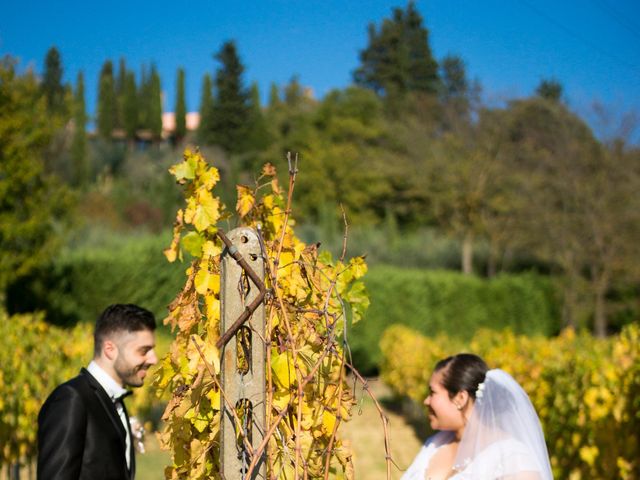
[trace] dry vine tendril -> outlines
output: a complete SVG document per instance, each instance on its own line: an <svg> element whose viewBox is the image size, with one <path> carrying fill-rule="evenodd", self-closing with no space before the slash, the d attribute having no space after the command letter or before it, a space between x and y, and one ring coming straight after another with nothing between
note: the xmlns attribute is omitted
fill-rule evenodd
<svg viewBox="0 0 640 480"><path fill-rule="evenodd" d="M361 279L368 269L362 257L334 260L329 253L319 251L316 245L306 245L295 236L291 214L292 196L297 172L296 163L289 157L289 187L285 195L277 180L275 168L267 163L253 187L238 185L236 211L239 226L252 227L260 232L266 254L266 286L270 293L266 305L266 378L267 426L263 443L248 449L252 453L247 479L261 454L266 451L268 478L275 479L319 478L353 478L352 449L339 435L338 427L352 415L353 395L345 380L347 362L341 340L348 311L352 323L360 320L370 302ZM217 234L217 223L232 216L212 191L219 179L218 170L209 165L199 152L186 150L183 161L169 169L184 189L186 206L177 212L173 241L165 253L170 262L181 259L185 250L193 257L183 289L169 307L167 322L176 330L176 338L157 375L156 384L161 390L173 392L163 417L167 425L160 436L163 446L172 450L173 465L166 468L166 478L202 479L219 478L220 406L225 396L219 384L220 355L215 343L220 339L220 259L223 246Z"/></svg>

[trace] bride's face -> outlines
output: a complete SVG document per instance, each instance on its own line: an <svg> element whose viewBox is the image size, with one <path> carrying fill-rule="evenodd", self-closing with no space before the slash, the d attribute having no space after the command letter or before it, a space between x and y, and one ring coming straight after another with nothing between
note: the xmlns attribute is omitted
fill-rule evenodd
<svg viewBox="0 0 640 480"><path fill-rule="evenodd" d="M430 425L433 430L440 430L457 431L464 428L464 416L456 404L456 398L450 398L449 393L442 384L443 371L437 371L432 374L429 384L429 395L425 398L424 403L428 408Z"/></svg>

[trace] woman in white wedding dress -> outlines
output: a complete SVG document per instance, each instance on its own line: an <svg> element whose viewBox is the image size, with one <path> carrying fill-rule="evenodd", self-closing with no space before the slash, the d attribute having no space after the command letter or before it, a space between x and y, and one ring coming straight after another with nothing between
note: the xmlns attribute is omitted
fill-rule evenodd
<svg viewBox="0 0 640 480"><path fill-rule="evenodd" d="M431 428L439 431L427 440L409 468L401 480L553 480L542 429L537 414L526 393L510 375L500 369L490 370L480 357L470 354L459 354L439 361L430 379L428 395L424 402L428 409Z"/></svg>

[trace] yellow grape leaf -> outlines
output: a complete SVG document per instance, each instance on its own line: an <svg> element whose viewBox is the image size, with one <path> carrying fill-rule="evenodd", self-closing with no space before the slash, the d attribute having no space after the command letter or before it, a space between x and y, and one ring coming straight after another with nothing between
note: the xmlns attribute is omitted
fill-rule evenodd
<svg viewBox="0 0 640 480"><path fill-rule="evenodd" d="M212 340L208 339L204 346L203 351L204 355L206 359L214 369L214 373L216 374L220 373L220 354L217 348Z"/></svg>
<svg viewBox="0 0 640 480"><path fill-rule="evenodd" d="M203 231L210 227L215 225L220 216L220 207L219 200L213 197L211 193L205 190L200 190L198 193L198 200L193 215L193 224L198 231Z"/></svg>
<svg viewBox="0 0 640 480"><path fill-rule="evenodd" d="M193 418L192 423L198 432L202 433L207 427L209 423L209 421L206 417L204 418L200 416L198 417ZM193 456L193 452L192 450L192 454Z"/></svg>
<svg viewBox="0 0 640 480"><path fill-rule="evenodd" d="M289 393L278 390L274 394L272 403L273 407L280 411L286 408L290 401L291 397Z"/></svg>
<svg viewBox="0 0 640 480"><path fill-rule="evenodd" d="M211 403L212 408L216 410L220 410L221 408L221 398L220 391L212 389L207 392L206 396L209 400Z"/></svg>
<svg viewBox="0 0 640 480"><path fill-rule="evenodd" d="M205 454L208 446L195 437L191 441L189 446L191 454L191 461L192 465L190 469L189 476L190 479L199 479L205 472L206 458ZM206 421L204 426L201 430L194 422L194 427L201 432L206 428Z"/></svg>
<svg viewBox="0 0 640 480"><path fill-rule="evenodd" d="M329 411L325 409L322 415L322 424L324 432L328 435L331 435L333 432L336 424L336 420L337 420L335 415Z"/></svg>
<svg viewBox="0 0 640 480"><path fill-rule="evenodd" d="M305 244L299 241L294 241L294 258L299 261L302 252L305 250L306 246Z"/></svg>
<svg viewBox="0 0 640 480"><path fill-rule="evenodd" d="M267 220L271 225L272 231L276 234L280 232L284 225L284 214L280 208L276 206L271 210L271 214L267 216Z"/></svg>
<svg viewBox="0 0 640 480"><path fill-rule="evenodd" d="M202 251L203 239L201 235L195 232L191 231L184 236L181 240L181 244L186 251L194 257L200 256Z"/></svg>
<svg viewBox="0 0 640 480"><path fill-rule="evenodd" d="M177 181L182 183L186 180L192 180L195 178L196 168L196 159L192 156L190 151L185 151L185 160L169 168L169 172L175 177Z"/></svg>
<svg viewBox="0 0 640 480"><path fill-rule="evenodd" d="M249 187L242 185L236 185L238 200L237 198L236 210L241 218L247 215L253 207L255 203L255 198L253 192Z"/></svg>
<svg viewBox="0 0 640 480"><path fill-rule="evenodd" d="M287 352L279 354L272 354L271 367L274 377L274 379L278 385L284 389L289 389L295 381L295 369Z"/></svg>
<svg viewBox="0 0 640 480"><path fill-rule="evenodd" d="M177 243L176 241L174 245L173 241L171 246L163 250L163 253L167 259L168 262L173 263L177 259L178 253Z"/></svg>
<svg viewBox="0 0 640 480"><path fill-rule="evenodd" d="M196 290L199 294L204 295L209 291L211 291L215 293L219 292L220 284L220 278L219 274L208 271L208 269L204 268L200 268L197 274L196 274L194 282Z"/></svg>
<svg viewBox="0 0 640 480"><path fill-rule="evenodd" d="M220 180L219 171L214 167L208 167L205 172L200 175L200 180L207 190L211 190L216 184Z"/></svg>
<svg viewBox="0 0 640 480"><path fill-rule="evenodd" d="M219 320L220 312L220 303L219 299L212 295L208 295L205 297L206 313L207 318L211 321L214 320Z"/></svg>
<svg viewBox="0 0 640 480"><path fill-rule="evenodd" d="M215 243L211 240L207 240L202 247L202 251L203 257L216 257L222 253L222 249L220 245Z"/></svg>
<svg viewBox="0 0 640 480"><path fill-rule="evenodd" d="M368 268L362 256L358 256L351 259L349 263L349 266L353 273L354 278L356 279L360 278L366 274Z"/></svg>

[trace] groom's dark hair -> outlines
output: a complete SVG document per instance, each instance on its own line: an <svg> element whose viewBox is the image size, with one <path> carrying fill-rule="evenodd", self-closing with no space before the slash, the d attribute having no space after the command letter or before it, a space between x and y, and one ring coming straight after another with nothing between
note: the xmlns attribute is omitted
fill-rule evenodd
<svg viewBox="0 0 640 480"><path fill-rule="evenodd" d="M475 401L478 385L484 381L488 368L483 359L476 355L466 353L462 353L440 360L435 367L434 372L442 371L442 385L448 392L451 399L460 391L467 391Z"/></svg>
<svg viewBox="0 0 640 480"><path fill-rule="evenodd" d="M144 330L154 331L156 328L156 321L152 312L136 305L132 304L114 304L106 308L98 318L95 325L94 334L94 357L98 357L102 350L102 345L106 338L117 332L132 332Z"/></svg>

